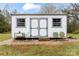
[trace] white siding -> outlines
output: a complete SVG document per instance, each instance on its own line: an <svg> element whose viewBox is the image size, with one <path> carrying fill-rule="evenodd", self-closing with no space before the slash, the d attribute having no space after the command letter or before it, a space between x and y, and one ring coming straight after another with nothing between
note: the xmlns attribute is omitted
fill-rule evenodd
<svg viewBox="0 0 79 59"><path fill-rule="evenodd" d="M34 16L36 15L32 16L34 15L30 16L31 15L27 16L23 15L25 16L21 15L23 16L18 15L20 16L12 16L12 36L14 39L14 33L18 33L20 31L23 33L25 33L26 37L30 37L30 18L48 18L48 37L53 37L53 32L61 32L61 31L65 33L65 37L67 34L67 19L65 15L49 15L41 16L43 15L37 16L38 15ZM62 24L62 26L60 27L52 27L52 18L61 18ZM21 27L23 28L16 27L16 19L18 18L25 18L25 23L26 27ZM40 33L43 34L43 33L44 32ZM43 21L42 23L44 24Z"/></svg>

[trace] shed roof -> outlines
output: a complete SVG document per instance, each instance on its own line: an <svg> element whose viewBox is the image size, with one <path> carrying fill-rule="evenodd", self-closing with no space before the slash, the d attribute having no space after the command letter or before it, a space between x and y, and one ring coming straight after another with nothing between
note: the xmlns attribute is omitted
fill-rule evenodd
<svg viewBox="0 0 79 59"><path fill-rule="evenodd" d="M34 16L43 15L41 16L48 15L67 15L65 14L10 14L13 16L29 16L29 15Z"/></svg>

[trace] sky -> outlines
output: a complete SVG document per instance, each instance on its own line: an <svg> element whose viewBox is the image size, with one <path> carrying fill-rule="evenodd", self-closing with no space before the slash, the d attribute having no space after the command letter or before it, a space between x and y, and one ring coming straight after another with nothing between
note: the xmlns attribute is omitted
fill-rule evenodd
<svg viewBox="0 0 79 59"><path fill-rule="evenodd" d="M17 13L38 13L40 10L42 6L46 6L48 4L44 3L0 3L0 9L3 9L1 10L5 9L9 10L11 12L16 9L17 11ZM55 3L52 5L59 9L63 8L70 5L71 4L65 3ZM7 6L6 7L6 5L7 5Z"/></svg>

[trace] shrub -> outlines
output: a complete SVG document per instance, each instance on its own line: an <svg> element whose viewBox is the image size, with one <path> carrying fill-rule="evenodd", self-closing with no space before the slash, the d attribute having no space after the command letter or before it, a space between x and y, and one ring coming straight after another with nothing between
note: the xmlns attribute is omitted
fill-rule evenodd
<svg viewBox="0 0 79 59"><path fill-rule="evenodd" d="M58 38L58 32L53 32L53 36L54 38Z"/></svg>
<svg viewBox="0 0 79 59"><path fill-rule="evenodd" d="M70 22L67 22L67 32L70 33L74 33L72 32L76 33L73 31L76 31L78 29L79 25L79 24L77 24L75 19ZM70 20L69 18L68 20Z"/></svg>
<svg viewBox="0 0 79 59"><path fill-rule="evenodd" d="M77 34L79 34L79 29L77 29L72 32L72 33Z"/></svg>
<svg viewBox="0 0 79 59"><path fill-rule="evenodd" d="M60 32L60 34L59 32L60 38L64 38L65 37L64 34L65 36L64 32Z"/></svg>
<svg viewBox="0 0 79 59"><path fill-rule="evenodd" d="M3 16L5 15L0 14L0 33L8 32L12 29L10 29L10 24L5 21L7 19Z"/></svg>

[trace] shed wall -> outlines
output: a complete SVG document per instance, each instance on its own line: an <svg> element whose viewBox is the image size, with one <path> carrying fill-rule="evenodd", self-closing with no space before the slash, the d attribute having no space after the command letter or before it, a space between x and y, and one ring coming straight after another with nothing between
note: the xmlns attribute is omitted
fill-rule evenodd
<svg viewBox="0 0 79 59"><path fill-rule="evenodd" d="M16 15L18 16L12 16L12 36L14 39L14 33L18 33L20 31L23 33L25 33L25 36L28 38L30 38L30 18L48 18L48 37L53 37L53 32L59 32L57 33L62 32L64 32L66 37L67 33L67 19L65 15L49 15L41 16L43 15L38 16L40 15L34 16L36 15L32 16L33 15L29 16L31 15L27 16L23 16L19 15L20 16ZM61 21L62 23L61 22L62 26L60 27L52 27L52 18L61 18ZM27 26L23 27L19 28L20 27L16 27L16 23L17 25L16 20L18 18L25 18L25 25ZM43 24L44 24L44 23L43 22Z"/></svg>

